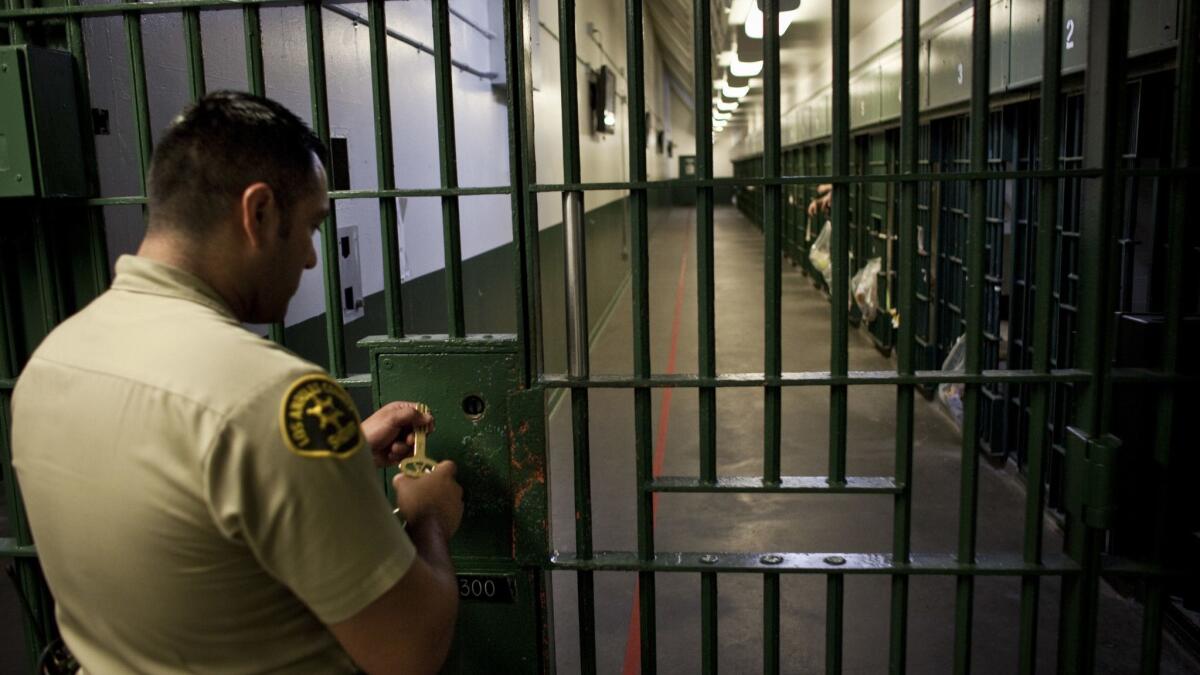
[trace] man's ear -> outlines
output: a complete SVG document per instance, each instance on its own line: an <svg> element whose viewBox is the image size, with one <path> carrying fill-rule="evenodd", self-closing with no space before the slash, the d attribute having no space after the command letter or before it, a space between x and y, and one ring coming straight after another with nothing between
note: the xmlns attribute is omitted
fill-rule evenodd
<svg viewBox="0 0 1200 675"><path fill-rule="evenodd" d="M272 188L264 182L257 182L248 186L242 193L239 212L239 229L252 248L261 248L269 236L274 236L279 227L280 221L278 202Z"/></svg>

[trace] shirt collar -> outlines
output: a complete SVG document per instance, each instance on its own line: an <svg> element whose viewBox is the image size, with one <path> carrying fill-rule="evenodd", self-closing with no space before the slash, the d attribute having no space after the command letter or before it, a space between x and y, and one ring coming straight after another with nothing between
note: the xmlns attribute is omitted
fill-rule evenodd
<svg viewBox="0 0 1200 675"><path fill-rule="evenodd" d="M149 294L182 299L200 304L231 318L236 318L226 303L213 288L196 276L179 268L141 256L121 255L115 263L116 276L112 284L113 289L124 291Z"/></svg>

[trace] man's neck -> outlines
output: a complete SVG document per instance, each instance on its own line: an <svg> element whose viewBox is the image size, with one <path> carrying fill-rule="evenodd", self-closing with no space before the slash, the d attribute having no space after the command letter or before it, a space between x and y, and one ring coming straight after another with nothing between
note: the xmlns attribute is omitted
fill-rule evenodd
<svg viewBox="0 0 1200 675"><path fill-rule="evenodd" d="M245 303L239 292L239 286L234 278L235 271L227 265L219 264L205 248L172 233L148 231L136 255L188 272L199 279L215 291L238 318L245 316Z"/></svg>

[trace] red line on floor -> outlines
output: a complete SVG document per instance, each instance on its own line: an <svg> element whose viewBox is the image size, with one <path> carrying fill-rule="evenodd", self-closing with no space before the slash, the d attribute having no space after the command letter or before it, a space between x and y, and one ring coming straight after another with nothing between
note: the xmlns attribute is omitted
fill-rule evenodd
<svg viewBox="0 0 1200 675"><path fill-rule="evenodd" d="M627 637L623 671L623 675L636 675L640 673L640 583L635 582L635 587ZM685 248L681 261L675 296L671 334L666 374L673 374L676 369L677 354L687 266L687 249ZM654 447L652 474L655 478L661 474L665 453L673 388L663 388L658 426ZM659 494L655 492L652 498L652 531L656 517Z"/></svg>

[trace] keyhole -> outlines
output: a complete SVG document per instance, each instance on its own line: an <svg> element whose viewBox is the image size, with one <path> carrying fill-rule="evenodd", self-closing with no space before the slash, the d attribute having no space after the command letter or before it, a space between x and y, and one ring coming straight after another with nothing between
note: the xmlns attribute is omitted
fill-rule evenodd
<svg viewBox="0 0 1200 675"><path fill-rule="evenodd" d="M485 402L480 396L471 394L465 397L462 401L462 410L468 417L477 418L481 416L485 410L486 406Z"/></svg>

